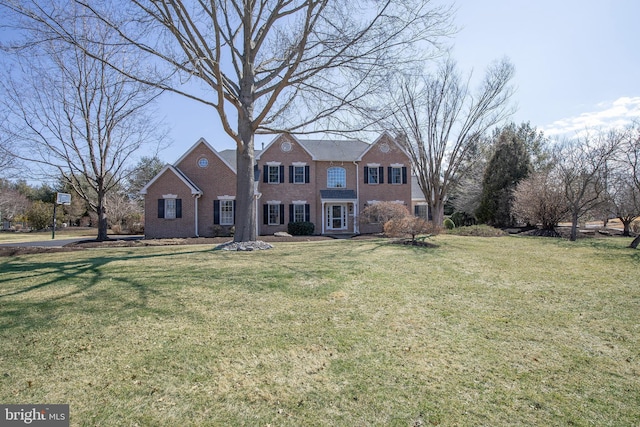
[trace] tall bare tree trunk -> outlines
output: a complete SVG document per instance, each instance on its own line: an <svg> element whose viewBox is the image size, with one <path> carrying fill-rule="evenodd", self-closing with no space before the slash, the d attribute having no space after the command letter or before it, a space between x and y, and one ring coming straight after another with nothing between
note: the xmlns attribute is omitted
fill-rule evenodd
<svg viewBox="0 0 640 427"><path fill-rule="evenodd" d="M637 248L640 243L640 235L638 235L632 242L629 247L634 249L638 249Z"/></svg>
<svg viewBox="0 0 640 427"><path fill-rule="evenodd" d="M243 142L243 146L237 148L236 154L237 164L237 179L236 208L239 214L236 215L236 221L234 239L235 242L239 242L256 241L257 227L255 219L256 215L254 200L254 165L255 161L254 142L254 135L251 129L251 122L239 120L239 133Z"/></svg>
<svg viewBox="0 0 640 427"><path fill-rule="evenodd" d="M432 219L433 223L437 226L442 226L444 219L444 204L441 200L437 200L431 203L431 207Z"/></svg>
<svg viewBox="0 0 640 427"><path fill-rule="evenodd" d="M100 190L97 196L98 200L96 212L98 216L98 230L97 241L103 241L108 240L108 222L105 205L105 196L104 191Z"/></svg>
<svg viewBox="0 0 640 427"><path fill-rule="evenodd" d="M573 213L572 211L572 221L570 237L570 241L576 241L577 239L577 230L579 217L578 213L574 211Z"/></svg>

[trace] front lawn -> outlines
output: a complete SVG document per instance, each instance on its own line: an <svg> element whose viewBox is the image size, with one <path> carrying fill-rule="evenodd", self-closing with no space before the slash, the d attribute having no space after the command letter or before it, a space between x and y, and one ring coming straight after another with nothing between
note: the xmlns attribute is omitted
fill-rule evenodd
<svg viewBox="0 0 640 427"><path fill-rule="evenodd" d="M330 241L276 244L273 250L242 253L215 251L206 245L101 249L0 258L0 403L70 403L71 425L122 426L284 425L288 426L443 425L636 425L640 417L640 251L629 250L625 239L594 239L571 243L563 240L516 237L484 238L440 235L432 240L438 248L420 248L389 244L384 240Z"/></svg>

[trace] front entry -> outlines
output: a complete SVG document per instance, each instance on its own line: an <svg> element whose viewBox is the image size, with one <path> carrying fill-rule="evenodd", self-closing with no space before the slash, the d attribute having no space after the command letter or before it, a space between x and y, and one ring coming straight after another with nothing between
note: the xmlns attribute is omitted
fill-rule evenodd
<svg viewBox="0 0 640 427"><path fill-rule="evenodd" d="M347 206L344 204L327 204L327 230L347 230Z"/></svg>

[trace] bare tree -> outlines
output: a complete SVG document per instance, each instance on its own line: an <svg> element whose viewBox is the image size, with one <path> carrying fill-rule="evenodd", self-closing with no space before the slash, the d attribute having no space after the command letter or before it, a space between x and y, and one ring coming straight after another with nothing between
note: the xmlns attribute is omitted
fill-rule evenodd
<svg viewBox="0 0 640 427"><path fill-rule="evenodd" d="M588 134L572 141L566 141L558 147L556 155L556 170L562 186L569 211L569 216L572 223L570 237L570 241L576 241L578 222L586 214L606 204L606 191L607 163L613 160L616 151L626 136L624 132L615 130L607 132L599 132L594 135Z"/></svg>
<svg viewBox="0 0 640 427"><path fill-rule="evenodd" d="M627 172L628 182L631 191L635 196L636 203L640 200L640 121L633 124L629 129L626 140L623 143L621 149L620 163ZM631 248L637 248L640 243L640 234L637 235L630 245Z"/></svg>
<svg viewBox="0 0 640 427"><path fill-rule="evenodd" d="M451 191L461 178L461 166L487 130L507 117L510 113L507 103L513 91L509 83L514 73L514 67L506 60L498 61L489 67L477 93L473 94L468 80L463 80L452 60L448 60L441 65L436 74L428 74L417 80L413 78L406 79L399 84L391 102L395 111L392 124L400 135L406 149L410 155L419 185L431 209L434 223L438 226L442 226L444 215L444 206Z"/></svg>
<svg viewBox="0 0 640 427"><path fill-rule="evenodd" d="M432 0L357 0L349 1L309 0L238 0L183 2L175 0L134 0L124 3L115 1L102 3L76 0L94 18L117 30L123 43L137 48L137 58L152 65L158 73L152 78L132 72L106 59L113 67L138 80L182 95L212 107L221 121L224 130L237 144L237 214L234 241L248 241L256 238L254 191L254 137L256 133L290 131L303 132L340 130L358 124L362 129L367 123L358 123L349 112L357 111L373 93L381 91L395 71L428 55L441 36L450 33L451 8L432 5ZM47 25L60 37L75 44L77 39L52 14L44 13L27 0L0 0Z"/></svg>
<svg viewBox="0 0 640 427"><path fill-rule="evenodd" d="M0 228L2 228L5 221L10 223L20 216L24 216L31 203L27 197L19 192L9 181L0 178Z"/></svg>
<svg viewBox="0 0 640 427"><path fill-rule="evenodd" d="M565 218L568 212L568 208L564 194L564 190L554 170L550 169L545 169L534 173L530 176L519 183L514 191L513 212L517 219L523 222L534 225L541 224L542 228L541 235L548 235L557 236L555 229L559 222Z"/></svg>
<svg viewBox="0 0 640 427"><path fill-rule="evenodd" d="M76 44L71 45L59 39L58 35L47 23L32 19L24 20L25 38L19 41L19 48L12 50L15 68L9 71L8 83L3 85L3 103L13 112L2 126L2 130L26 148L19 154L22 159L38 163L57 177L61 175L98 216L98 241L107 239L107 213L105 205L106 195L116 187L124 177L127 163L132 154L148 143L157 143L162 139L157 122L150 117L148 108L160 92L156 89L133 80L107 64L116 64L122 69L133 73L138 66L127 47L115 43L111 29L95 21L88 22L72 4L70 8L59 13L64 13L56 18Z"/></svg>

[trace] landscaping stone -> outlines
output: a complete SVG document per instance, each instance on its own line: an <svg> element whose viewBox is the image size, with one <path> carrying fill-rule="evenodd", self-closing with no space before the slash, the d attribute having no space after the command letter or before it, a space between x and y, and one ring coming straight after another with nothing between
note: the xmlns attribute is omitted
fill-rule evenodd
<svg viewBox="0 0 640 427"><path fill-rule="evenodd" d="M272 245L263 241L251 241L247 242L229 242L219 245L215 248L216 250L239 251L266 250L274 247Z"/></svg>

